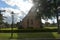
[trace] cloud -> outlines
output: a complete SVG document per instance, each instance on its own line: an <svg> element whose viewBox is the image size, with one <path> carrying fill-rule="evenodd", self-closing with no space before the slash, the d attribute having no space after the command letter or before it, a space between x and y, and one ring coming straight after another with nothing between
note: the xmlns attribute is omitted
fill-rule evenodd
<svg viewBox="0 0 60 40"><path fill-rule="evenodd" d="M15 6L15 4L18 8L26 13L28 13L28 12L31 8L33 6L33 2L32 4L31 0L24 0L26 1L22 0L3 0L5 3L11 6Z"/></svg>
<svg viewBox="0 0 60 40"><path fill-rule="evenodd" d="M54 20L55 24L57 22L55 18L53 19L55 20L48 19L46 22L43 18L42 21L42 23L46 24L45 23L47 22L51 24L52 24Z"/></svg>
<svg viewBox="0 0 60 40"><path fill-rule="evenodd" d="M4 2L8 5L11 6L11 7L6 7L2 8L4 7L0 8L1 10L5 10L7 11L2 13L3 15L3 16L7 17L7 20L6 18L4 22L6 22L6 21L11 24L12 22L11 12L13 11L15 14L14 15L14 19L15 23L16 23L23 19L27 14L33 5L32 1L30 0L1 0ZM14 6L19 7L17 9L13 8L10 8L12 7L16 7Z"/></svg>
<svg viewBox="0 0 60 40"><path fill-rule="evenodd" d="M16 23L20 21L21 20L23 20L19 17L22 16L20 17L25 17L21 14L25 14L20 10L11 8L0 8L2 10L7 10L4 12L2 12L2 14L5 18L4 17L5 22L4 20L5 23L7 21L10 25L12 22L12 18L11 15L12 17L11 13L13 10L14 14L14 23Z"/></svg>
<svg viewBox="0 0 60 40"><path fill-rule="evenodd" d="M41 22L45 24L45 20L44 19L40 19L43 21Z"/></svg>
<svg viewBox="0 0 60 40"><path fill-rule="evenodd" d="M23 11L17 9L9 8L0 8L2 10L6 10L6 12L1 14L4 14L4 16L8 16L11 15L12 10L13 11L15 16L23 16L23 18L25 14L26 15Z"/></svg>
<svg viewBox="0 0 60 40"><path fill-rule="evenodd" d="M15 2L12 2L15 0L1 0L3 1L7 4L13 6L15 5Z"/></svg>
<svg viewBox="0 0 60 40"><path fill-rule="evenodd" d="M21 11L22 10L15 9L8 7L4 7L6 8L0 8L2 10L6 10L6 12L12 12L13 11L15 13L20 13Z"/></svg>
<svg viewBox="0 0 60 40"><path fill-rule="evenodd" d="M54 22L50 19L49 18L47 22L49 22L51 24Z"/></svg>

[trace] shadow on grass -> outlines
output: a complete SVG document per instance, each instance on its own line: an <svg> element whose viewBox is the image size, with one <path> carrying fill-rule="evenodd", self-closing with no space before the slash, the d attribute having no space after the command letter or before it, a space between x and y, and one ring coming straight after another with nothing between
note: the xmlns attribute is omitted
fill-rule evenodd
<svg viewBox="0 0 60 40"><path fill-rule="evenodd" d="M42 39L40 38L44 39L42 38L48 38L46 39L51 38L55 39L54 34L53 36L52 32L57 32L57 29L53 28L55 29L51 29L45 28L43 29L31 30L22 30L24 31L19 30L22 32L18 33L18 39L24 39L28 38L28 40L32 38L35 38L32 40L37 39Z"/></svg>
<svg viewBox="0 0 60 40"><path fill-rule="evenodd" d="M18 33L18 39L23 39L28 38L29 39L34 38L38 38L36 39L40 38L38 39L43 38L55 38L52 34L51 32L38 32L36 33Z"/></svg>

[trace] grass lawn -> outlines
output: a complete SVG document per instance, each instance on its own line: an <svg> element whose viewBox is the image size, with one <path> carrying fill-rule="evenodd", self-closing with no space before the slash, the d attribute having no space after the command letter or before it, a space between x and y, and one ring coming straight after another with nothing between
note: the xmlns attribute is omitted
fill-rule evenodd
<svg viewBox="0 0 60 40"><path fill-rule="evenodd" d="M52 34L50 32L44 33L46 32L42 32L38 33L21 33L17 35L21 35L17 37L21 38L54 38Z"/></svg>
<svg viewBox="0 0 60 40"><path fill-rule="evenodd" d="M59 34L56 32L37 32L35 33L13 33L13 38L56 38L54 39L60 38L60 34ZM11 37L11 33L0 33L0 38L5 38L9 39ZM46 27L44 28L51 29L57 29L57 27ZM0 29L1 30L11 30L11 28L2 28L4 29ZM17 30L17 28L14 28L14 30Z"/></svg>
<svg viewBox="0 0 60 40"><path fill-rule="evenodd" d="M0 30L11 30L11 28L0 28ZM17 30L17 28L13 28L13 30Z"/></svg>
<svg viewBox="0 0 60 40"><path fill-rule="evenodd" d="M17 35L21 35L17 37L21 38L60 38L60 34L59 34L56 32L40 32L38 33L20 33Z"/></svg>
<svg viewBox="0 0 60 40"><path fill-rule="evenodd" d="M13 37L14 39L17 38L57 38L55 39L60 38L60 34L59 34L56 32L39 32L35 33L13 33ZM0 38L4 38L9 39L11 37L11 33L0 33Z"/></svg>
<svg viewBox="0 0 60 40"><path fill-rule="evenodd" d="M58 27L44 27L44 29L58 29Z"/></svg>
<svg viewBox="0 0 60 40"><path fill-rule="evenodd" d="M0 38L9 39L11 37L11 33L0 33ZM17 34L15 33L13 33L13 38L17 38Z"/></svg>
<svg viewBox="0 0 60 40"><path fill-rule="evenodd" d="M59 34L56 32L52 32L53 36L57 39L58 38L60 38L60 34Z"/></svg>

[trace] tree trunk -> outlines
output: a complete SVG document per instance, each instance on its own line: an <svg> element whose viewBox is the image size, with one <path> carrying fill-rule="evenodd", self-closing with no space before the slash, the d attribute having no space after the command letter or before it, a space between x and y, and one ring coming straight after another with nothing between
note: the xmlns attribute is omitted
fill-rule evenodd
<svg viewBox="0 0 60 40"><path fill-rule="evenodd" d="M40 20L40 28L43 28L43 25L41 19L41 13L39 18Z"/></svg>

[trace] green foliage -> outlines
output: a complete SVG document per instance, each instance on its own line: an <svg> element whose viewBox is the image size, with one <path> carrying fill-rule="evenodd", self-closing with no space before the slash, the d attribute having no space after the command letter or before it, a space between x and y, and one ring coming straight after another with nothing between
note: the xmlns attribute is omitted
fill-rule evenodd
<svg viewBox="0 0 60 40"><path fill-rule="evenodd" d="M37 8L39 9L38 16L37 14L38 18L40 13L40 17L47 19L45 18L51 18L56 16L56 8L57 4L56 6L56 0L49 0L51 1L45 0L41 0L38 2L38 7ZM42 5L39 6L40 3Z"/></svg>

